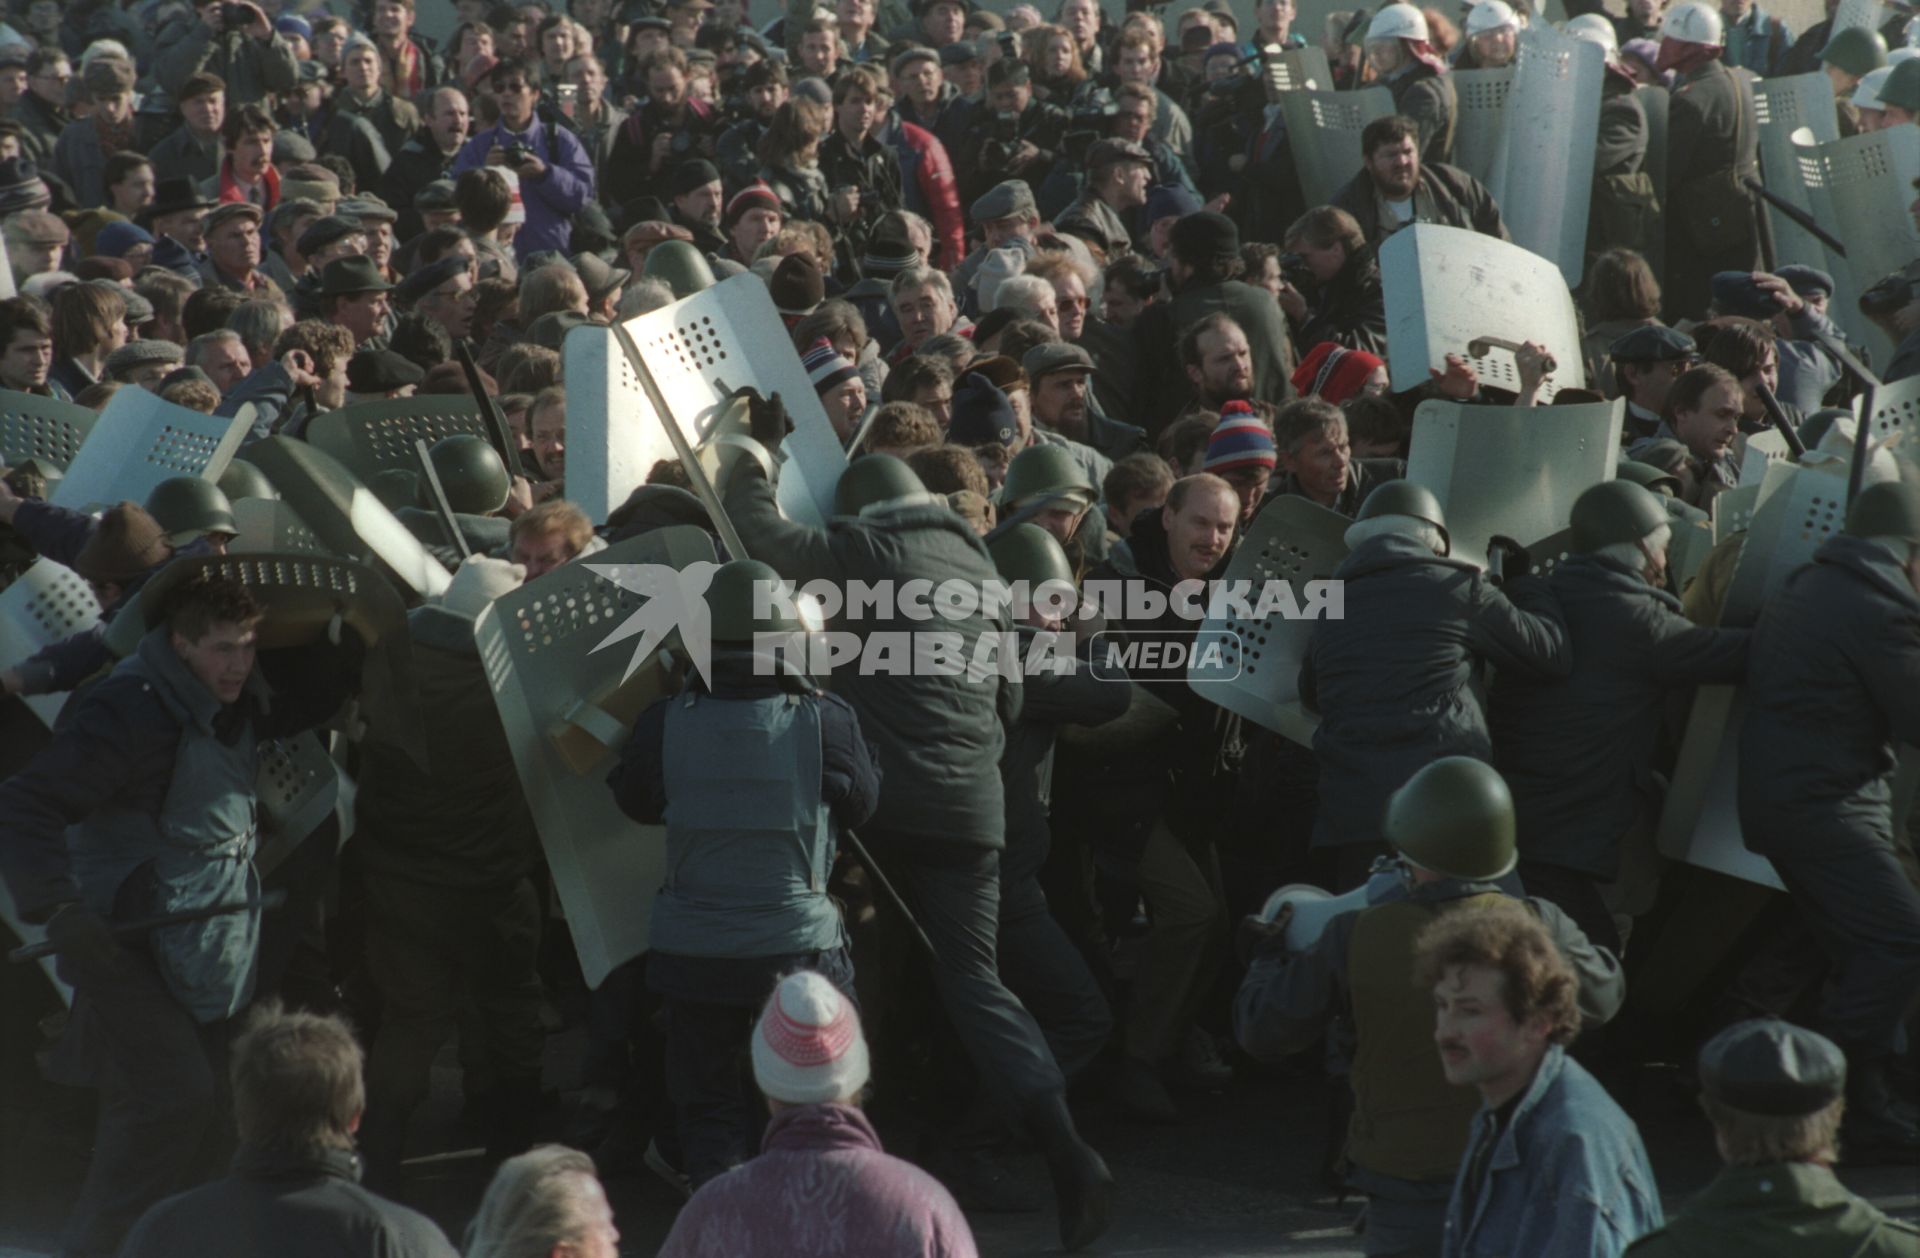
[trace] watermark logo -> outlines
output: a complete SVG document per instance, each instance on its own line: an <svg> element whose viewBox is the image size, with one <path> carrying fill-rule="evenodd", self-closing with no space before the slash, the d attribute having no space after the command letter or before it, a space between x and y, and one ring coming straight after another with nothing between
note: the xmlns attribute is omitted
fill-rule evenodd
<svg viewBox="0 0 1920 1258"><path fill-rule="evenodd" d="M797 670L819 679L848 669L862 675L955 676L977 681L1072 673L1081 657L1145 680L1174 681L1191 676L1224 682L1240 674L1245 653L1238 627L1284 620L1339 619L1345 612L1340 581L1225 581L1182 581L1170 587L1142 579L1090 581L1079 591L1063 580L1041 583L918 579L899 582L754 583L751 613L755 623L794 626L726 644L730 654L742 654L762 676ZM645 600L622 624L592 649L598 651L638 637L625 675L630 676L675 636L703 681L712 684L713 628L705 595L718 565L701 560L681 569L655 564L588 564L590 570ZM1088 653L1080 651L1079 626L1091 631Z"/></svg>

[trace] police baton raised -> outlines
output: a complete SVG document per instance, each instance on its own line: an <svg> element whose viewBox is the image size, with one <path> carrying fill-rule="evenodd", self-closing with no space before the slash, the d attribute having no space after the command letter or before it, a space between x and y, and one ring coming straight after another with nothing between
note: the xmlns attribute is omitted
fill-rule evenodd
<svg viewBox="0 0 1920 1258"><path fill-rule="evenodd" d="M430 497L436 513L463 561L471 556L471 551L455 517L441 480L430 456L430 448L425 438L418 438L413 445L422 477L430 492Z"/></svg>
<svg viewBox="0 0 1920 1258"><path fill-rule="evenodd" d="M1796 461L1806 454L1806 449L1796 430L1786 417L1773 390L1762 381L1755 388L1770 421L1786 442L1793 457Z"/></svg>
<svg viewBox="0 0 1920 1258"><path fill-rule="evenodd" d="M481 411L485 424L487 438L501 458L510 478L522 475L516 442L510 428L493 395L486 390L474 358L463 338L455 338L453 348L470 390Z"/></svg>
<svg viewBox="0 0 1920 1258"><path fill-rule="evenodd" d="M1742 179L1746 187L1812 235L1842 258L1847 256L1847 249L1837 238L1823 228L1813 216L1766 188L1761 181L1751 176L1747 176Z"/></svg>
<svg viewBox="0 0 1920 1258"><path fill-rule="evenodd" d="M939 960L938 954L929 937L912 912L903 898L875 861L866 847L850 828L842 832L851 847L911 928L915 936L930 958L937 964Z"/></svg>
<svg viewBox="0 0 1920 1258"><path fill-rule="evenodd" d="M166 926L192 923L220 916L251 911L277 909L284 905L288 897L287 890L276 888L255 899L234 903L166 913L122 923L110 923L110 933L116 937L126 938ZM8 955L9 962L22 963L57 954L61 949L52 940L14 948Z"/></svg>

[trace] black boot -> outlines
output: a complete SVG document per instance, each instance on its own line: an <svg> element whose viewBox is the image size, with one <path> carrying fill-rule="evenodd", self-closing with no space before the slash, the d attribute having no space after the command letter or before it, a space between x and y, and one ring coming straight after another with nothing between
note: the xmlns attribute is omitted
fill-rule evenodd
<svg viewBox="0 0 1920 1258"><path fill-rule="evenodd" d="M1102 1158L1077 1134L1063 1093L1050 1093L1033 1102L1028 1115L1029 1127L1046 1158L1055 1191L1062 1246L1069 1252L1082 1248L1103 1234L1110 1224L1113 1178Z"/></svg>
<svg viewBox="0 0 1920 1258"><path fill-rule="evenodd" d="M1841 1131L1842 1158L1849 1164L1920 1164L1920 1128L1907 1118L1895 1101L1887 1080L1887 1062L1885 1056L1870 1056L1856 1047L1848 1055L1847 1108Z"/></svg>

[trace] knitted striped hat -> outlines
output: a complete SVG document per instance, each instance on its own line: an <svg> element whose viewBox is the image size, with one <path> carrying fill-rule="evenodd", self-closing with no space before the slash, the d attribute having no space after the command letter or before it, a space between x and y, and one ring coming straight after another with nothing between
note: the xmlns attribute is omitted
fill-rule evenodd
<svg viewBox="0 0 1920 1258"><path fill-rule="evenodd" d="M1202 470L1214 474L1246 467L1274 468L1276 464L1276 447L1271 431L1245 401L1230 401L1222 407L1220 421L1210 436Z"/></svg>
<svg viewBox="0 0 1920 1258"><path fill-rule="evenodd" d="M756 1084L767 1097L790 1104L822 1104L855 1097L869 1078L869 1056L856 1009L840 990L817 972L800 971L784 977L776 987L756 1026L751 1051Z"/></svg>
<svg viewBox="0 0 1920 1258"><path fill-rule="evenodd" d="M1314 347L1301 362L1290 379L1302 397L1315 396L1336 406L1363 392L1367 381L1374 371L1384 365L1383 360L1369 352L1347 349L1332 342L1322 342Z"/></svg>
<svg viewBox="0 0 1920 1258"><path fill-rule="evenodd" d="M824 395L858 373L856 366L837 351L830 341L823 337L815 340L803 357L803 365L818 394Z"/></svg>

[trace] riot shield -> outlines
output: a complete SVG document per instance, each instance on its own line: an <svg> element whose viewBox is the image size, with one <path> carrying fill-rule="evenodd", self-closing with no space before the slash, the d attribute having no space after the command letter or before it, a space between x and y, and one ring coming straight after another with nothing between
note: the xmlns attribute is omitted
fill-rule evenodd
<svg viewBox="0 0 1920 1258"><path fill-rule="evenodd" d="M352 473L331 456L309 443L284 437L269 437L248 446L248 458L270 478L285 502L331 554L372 561L417 598L433 597L445 590L450 578L446 570L377 497Z"/></svg>
<svg viewBox="0 0 1920 1258"><path fill-rule="evenodd" d="M318 733L309 730L287 740L274 740L261 746L255 791L262 826L254 863L264 879L317 830L333 811L340 793L340 776Z"/></svg>
<svg viewBox="0 0 1920 1258"><path fill-rule="evenodd" d="M1526 544L1553 537L1568 527L1572 505L1581 492L1614 476L1624 409L1623 401L1543 408L1485 407L1429 399L1415 411L1406 478L1432 489L1445 513L1454 557L1483 565L1489 540L1497 534Z"/></svg>
<svg viewBox="0 0 1920 1258"><path fill-rule="evenodd" d="M1283 94L1291 91L1331 89L1333 84L1331 69L1325 51L1316 45L1302 48L1285 50L1280 55L1267 57L1263 63L1269 101L1276 100Z"/></svg>
<svg viewBox="0 0 1920 1258"><path fill-rule="evenodd" d="M30 458L41 460L63 470L70 466L99 416L91 409L57 399L0 389L0 465L14 466Z"/></svg>
<svg viewBox="0 0 1920 1258"><path fill-rule="evenodd" d="M1541 387L1543 402L1561 388L1586 386L1578 319L1568 287L1555 263L1516 245L1461 228L1416 223L1387 236L1379 251L1388 328L1389 366L1393 391L1408 391L1428 382L1430 368L1442 368L1449 352L1469 359L1484 384L1518 393L1520 383L1512 352L1496 346L1477 358L1469 354L1470 343L1482 337L1543 343L1557 361L1557 369Z"/></svg>
<svg viewBox="0 0 1920 1258"><path fill-rule="evenodd" d="M1871 423L1871 437L1876 442L1882 442L1898 435L1899 451L1909 459L1920 458L1920 377L1911 377L1882 385L1872 393L1874 407Z"/></svg>
<svg viewBox="0 0 1920 1258"><path fill-rule="evenodd" d="M1583 271L1601 93L1605 73L1604 54L1594 43L1570 37L1541 24L1522 30L1511 87L1506 97L1503 141L1497 148L1492 180L1487 181L1514 243L1556 263L1568 287L1578 287Z"/></svg>
<svg viewBox="0 0 1920 1258"><path fill-rule="evenodd" d="M651 904L664 872L664 831L641 826L621 814L603 781L637 715L672 686L656 659L626 677L631 654L622 650L597 650L644 601L640 595L580 564L570 562L495 602L478 617L474 634L587 982L596 988L613 968L645 951ZM676 569L717 558L711 537L701 529L680 525L636 536L595 555L593 564L663 564Z"/></svg>
<svg viewBox="0 0 1920 1258"><path fill-rule="evenodd" d="M67 468L64 478L51 490L50 502L81 511L127 500L144 502L153 488L164 480L195 475L216 482L250 430L247 417L215 417L167 402L142 388L122 388L114 394Z"/></svg>
<svg viewBox="0 0 1920 1258"><path fill-rule="evenodd" d="M88 582L65 566L43 557L32 562L19 577L0 591L0 668L11 668L44 648L86 630L98 621L101 610ZM21 697L23 701L50 730L67 696L63 693Z"/></svg>
<svg viewBox="0 0 1920 1258"><path fill-rule="evenodd" d="M1360 173L1364 162L1359 138L1367 123L1394 113L1391 92L1381 85L1353 91L1292 91L1279 99L1306 206L1329 204L1341 187Z"/></svg>
<svg viewBox="0 0 1920 1258"><path fill-rule="evenodd" d="M1316 621L1273 612L1256 621L1244 618L1224 605L1219 616L1209 616L1198 633L1187 684L1203 698L1308 747L1319 718L1301 708L1297 679ZM1259 512L1229 564L1225 581L1250 583L1249 603L1257 608L1262 588L1270 581L1291 585L1295 605L1306 607L1305 582L1329 580L1349 551L1343 537L1352 520L1305 498L1287 494ZM1209 648L1217 648L1222 665L1203 668L1197 662L1208 657Z"/></svg>
<svg viewBox="0 0 1920 1258"><path fill-rule="evenodd" d="M1829 253L1826 257L1836 276L1836 290L1830 306L1847 333L1873 347L1876 362L1890 362L1894 344L1888 336L1857 313L1858 296L1881 279L1907 266L1920 252L1920 233L1906 209L1913 199L1913 180L1920 175L1920 127L1901 126L1825 143L1818 142L1810 129L1795 130L1792 139L1800 158L1802 176L1818 219L1847 247L1843 262Z"/></svg>
<svg viewBox="0 0 1920 1258"><path fill-rule="evenodd" d="M1730 582L1720 624L1731 627L1754 624L1763 603L1793 569L1809 561L1820 545L1844 527L1847 499L1847 465L1837 460L1789 466L1777 489L1770 493L1764 490L1747 528L1747 538ZM1769 481L1781 474L1770 470Z"/></svg>
<svg viewBox="0 0 1920 1258"><path fill-rule="evenodd" d="M1484 184L1491 186L1495 167L1506 133L1506 102L1514 80L1515 66L1490 69L1456 70L1451 73L1458 104L1451 164L1465 171Z"/></svg>
<svg viewBox="0 0 1920 1258"><path fill-rule="evenodd" d="M1742 435L1739 441L1739 470L1737 482L1741 486L1762 484L1768 465L1779 461L1793 462L1793 456L1784 436L1776 430Z"/></svg>
<svg viewBox="0 0 1920 1258"><path fill-rule="evenodd" d="M417 466L413 442L423 439L431 445L448 436L473 435L492 442L478 403L467 395L430 395L359 403L320 414L311 420L305 432L306 440L331 455L363 481L368 481L375 473L391 466L412 470ZM510 476L520 470L509 467Z"/></svg>
<svg viewBox="0 0 1920 1258"><path fill-rule="evenodd" d="M1759 155L1766 188L1812 216L1817 212L1800 171L1800 152L1792 136L1803 127L1819 144L1838 140L1838 126L1832 85L1823 70L1807 74L1762 80L1753 85L1759 128ZM1810 262L1826 269L1827 246L1770 202L1764 208L1769 217L1778 262Z"/></svg>
<svg viewBox="0 0 1920 1258"><path fill-rule="evenodd" d="M1877 32L1892 18L1892 12L1882 0L1840 0L1833 17L1831 32L1836 33L1854 27L1862 27Z"/></svg>
<svg viewBox="0 0 1920 1258"><path fill-rule="evenodd" d="M1704 520L1685 521L1676 519L1672 523L1672 536L1666 553L1673 591L1684 591L1706 561L1716 543L1716 539L1711 522Z"/></svg>
<svg viewBox="0 0 1920 1258"><path fill-rule="evenodd" d="M1656 846L1667 857L1778 890L1786 889L1770 862L1746 848L1738 820L1737 785L1739 732L1745 709L1745 691L1727 686L1702 686L1697 691L1659 824Z"/></svg>
<svg viewBox="0 0 1920 1258"><path fill-rule="evenodd" d="M1723 491L1712 499L1710 509L1713 541L1716 545L1728 537L1747 530L1759 501L1761 486L1755 483Z"/></svg>
<svg viewBox="0 0 1920 1258"><path fill-rule="evenodd" d="M278 500L247 498L232 502L232 509L239 532L229 547L230 553L298 553L328 555L330 551L287 503Z"/></svg>

